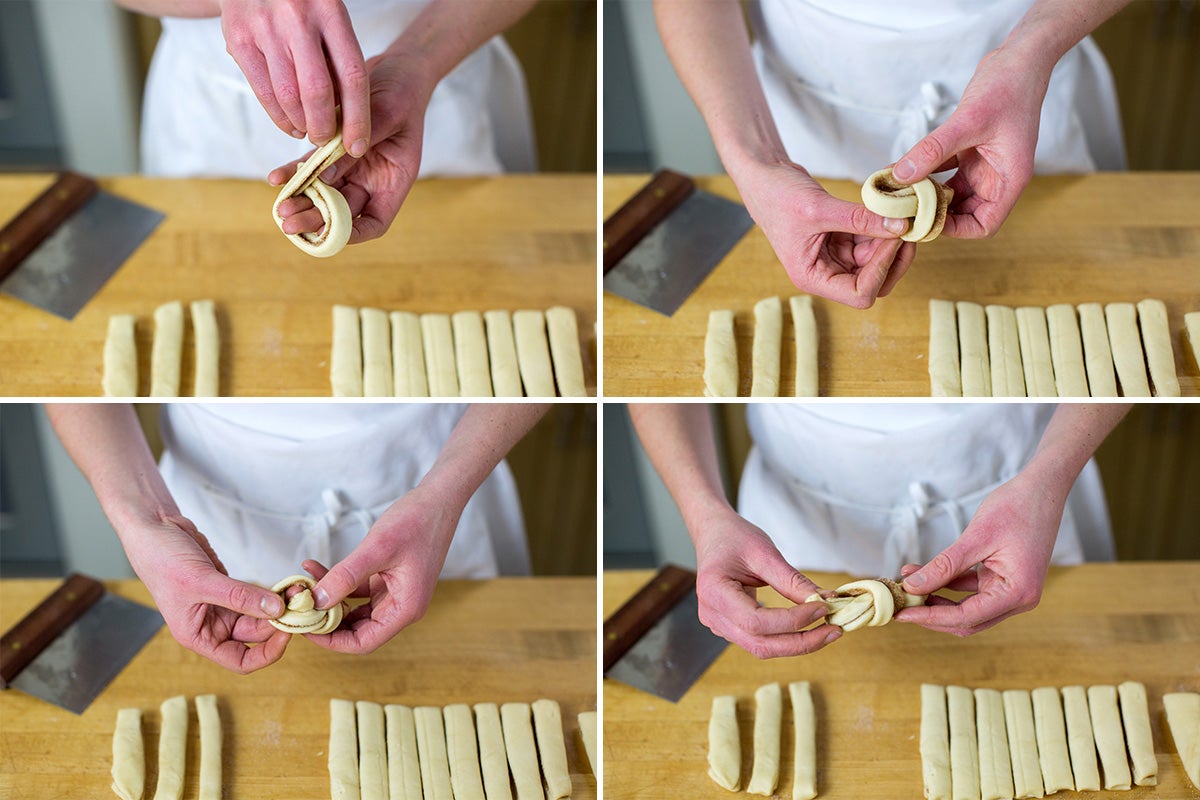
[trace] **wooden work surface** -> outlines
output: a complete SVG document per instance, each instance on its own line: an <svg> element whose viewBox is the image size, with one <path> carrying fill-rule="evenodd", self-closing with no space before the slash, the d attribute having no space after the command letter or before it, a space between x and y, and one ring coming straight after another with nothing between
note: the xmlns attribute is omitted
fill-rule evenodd
<svg viewBox="0 0 1200 800"><path fill-rule="evenodd" d="M330 698L441 706L453 703L532 701L544 697L560 702L575 800L595 799L597 791L578 733L577 713L596 709L596 582L594 578L537 578L441 582L425 617L369 656L334 654L295 636L280 662L247 676L238 676L177 645L165 626L80 717L13 689L0 694L0 798L16 800L110 797L112 732L118 708L141 707L147 764L147 798L154 794L160 702L178 693L188 696L190 715L185 800L197 797L198 743L194 696L216 693L225 740L223 752L224 797L233 800L316 800L330 797L327 763ZM9 580L0 582L0 630L9 628L58 584L49 580ZM149 605L149 594L139 581L121 581L107 584L116 593Z"/></svg>
<svg viewBox="0 0 1200 800"><path fill-rule="evenodd" d="M999 234L991 240L940 240L919 246L915 262L891 294L864 312L819 297L814 300L819 339L819 383L821 396L929 396L927 365L929 325L928 300L936 298L1018 306L1162 299L1167 307L1177 370L1183 395L1200 395L1200 368L1185 344L1183 313L1200 310L1200 173L1100 173L1086 176L1035 177ZM704 340L710 310L733 309L740 367L739 395L749 395L754 303L769 296L781 296L784 312L781 389L791 395L794 378L794 347L786 298L797 293L762 232L755 226L671 319L610 293L604 293L604 389L606 396L700 396L703 392ZM608 217L649 178L645 176L607 176L604 181L604 217ZM738 200L732 180L722 176L697 179L698 188ZM835 196L858 202L860 186L847 181L822 181Z"/></svg>
<svg viewBox="0 0 1200 800"><path fill-rule="evenodd" d="M148 393L154 308L165 302L215 299L221 336L220 393L239 396L330 395L329 364L333 304L426 312L544 309L559 304L577 312L588 388L595 387L595 177L538 175L419 180L384 238L348 248L330 260L308 257L278 231L269 213L277 191L264 182L126 177L101 180L103 190L165 212L164 222L71 322L0 294L0 396L72 396L101 394L103 343L111 314L136 314L141 394ZM4 175L0 177L0 225L7 221L50 182L50 176ZM184 342L182 394L192 393L192 339L189 322Z"/></svg>
<svg viewBox="0 0 1200 800"><path fill-rule="evenodd" d="M751 766L754 692L758 686L777 681L786 686L780 781L775 798L790 798L792 759L791 709L786 697L787 681L811 681L817 717L817 787L820 798L920 799L923 795L919 752L920 684L924 682L979 687L1032 689L1041 686L1114 684L1133 679L1147 686L1160 785L1123 792L1060 794L1055 797L1158 798L1196 798L1167 733L1160 697L1169 691L1200 691L1200 562L1127 563L1052 569L1039 608L965 640L900 623L852 632L812 656L761 661L731 644L677 705L611 680L603 681L605 800L676 798L727 800L734 797L707 776L707 730L712 700L717 695L736 695L741 733L743 787ZM604 617L608 616L652 576L650 571L604 573ZM846 575L808 573L819 586L833 588L846 581ZM781 597L766 589L758 597L768 605L782 605Z"/></svg>

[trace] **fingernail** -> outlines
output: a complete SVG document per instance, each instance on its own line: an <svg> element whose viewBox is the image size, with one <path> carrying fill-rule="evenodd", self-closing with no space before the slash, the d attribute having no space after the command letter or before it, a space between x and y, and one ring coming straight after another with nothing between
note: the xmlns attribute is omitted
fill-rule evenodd
<svg viewBox="0 0 1200 800"><path fill-rule="evenodd" d="M885 229L892 233L898 234L902 234L907 230L908 224L907 220L894 218L885 218L884 225Z"/></svg>
<svg viewBox="0 0 1200 800"><path fill-rule="evenodd" d="M893 167L893 176L898 180L902 182L907 181L915 175L916 168L912 161L908 159L903 159Z"/></svg>
<svg viewBox="0 0 1200 800"><path fill-rule="evenodd" d="M260 603L261 610L272 618L276 618L283 613L283 603L281 599L275 595L263 597Z"/></svg>
<svg viewBox="0 0 1200 800"><path fill-rule="evenodd" d="M304 133L298 130L293 129L290 135L294 138L301 139L304 137Z"/></svg>
<svg viewBox="0 0 1200 800"><path fill-rule="evenodd" d="M824 644L828 644L834 641L839 638L842 634L841 628L838 628L826 635L824 640Z"/></svg>
<svg viewBox="0 0 1200 800"><path fill-rule="evenodd" d="M919 571L907 577L904 581L904 585L910 588L917 589L925 585L926 581L926 577Z"/></svg>
<svg viewBox="0 0 1200 800"><path fill-rule="evenodd" d="M354 157L361 157L366 151L368 143L366 139L358 139L351 144L348 152Z"/></svg>
<svg viewBox="0 0 1200 800"><path fill-rule="evenodd" d="M318 587L313 593L317 609L325 609L329 604L329 597L327 591Z"/></svg>

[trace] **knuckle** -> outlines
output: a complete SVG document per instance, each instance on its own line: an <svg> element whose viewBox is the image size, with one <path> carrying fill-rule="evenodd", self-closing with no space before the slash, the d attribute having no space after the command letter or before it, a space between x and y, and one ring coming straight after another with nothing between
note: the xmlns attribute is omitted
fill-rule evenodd
<svg viewBox="0 0 1200 800"><path fill-rule="evenodd" d="M298 102L300 98L300 93L297 85L289 81L284 81L273 87L273 92L276 99L283 104L293 104Z"/></svg>
<svg viewBox="0 0 1200 800"><path fill-rule="evenodd" d="M246 608L253 606L253 597L251 591L245 586L238 584L231 585L226 594L227 607L235 609Z"/></svg>
<svg viewBox="0 0 1200 800"><path fill-rule="evenodd" d="M351 64L343 66L341 72L343 83L348 87L355 90L360 90L368 84L368 74L364 64L357 61Z"/></svg>
<svg viewBox="0 0 1200 800"><path fill-rule="evenodd" d="M919 143L917 149L918 154L924 161L934 162L935 167L941 163L945 158L945 148L935 133L928 136Z"/></svg>
<svg viewBox="0 0 1200 800"><path fill-rule="evenodd" d="M936 554L929 563L929 567L935 576L948 578L953 576L955 571L955 565L952 558L944 551Z"/></svg>
<svg viewBox="0 0 1200 800"><path fill-rule="evenodd" d="M865 206L859 205L855 205L851 207L848 219L850 227L857 232L865 233L871 230L874 226L874 215Z"/></svg>
<svg viewBox="0 0 1200 800"><path fill-rule="evenodd" d="M322 97L332 95L333 91L333 85L328 75L318 75L309 77L305 80L303 89L304 95L312 97Z"/></svg>
<svg viewBox="0 0 1200 800"><path fill-rule="evenodd" d="M753 656L757 659L762 660L771 658L772 654L769 647L764 643L760 641L751 641L744 644L745 649Z"/></svg>

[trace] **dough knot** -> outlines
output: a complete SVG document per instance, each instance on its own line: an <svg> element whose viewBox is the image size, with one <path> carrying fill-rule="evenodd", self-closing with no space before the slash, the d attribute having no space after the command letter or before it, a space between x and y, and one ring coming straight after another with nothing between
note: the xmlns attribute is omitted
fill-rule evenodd
<svg viewBox="0 0 1200 800"><path fill-rule="evenodd" d="M353 227L353 219L348 203L339 191L320 180L319 176L346 153L342 143L342 134L340 129L332 140L318 149L303 163L298 166L294 175L281 189L272 208L272 215L278 227L283 230L283 220L278 211L280 204L289 198L301 195L307 195L321 214L325 224L321 231L296 234L285 234L299 249L315 257L327 257L335 255L343 249L349 240Z"/></svg>
<svg viewBox="0 0 1200 800"><path fill-rule="evenodd" d="M861 194L864 205L871 211L884 217L908 219L910 224L908 231L900 237L903 241L918 242L928 242L938 237L942 231L953 195L953 190L928 177L911 185L903 184L894 179L890 166L873 174L863 183Z"/></svg>
<svg viewBox="0 0 1200 800"><path fill-rule="evenodd" d="M825 598L815 593L806 598L806 602L823 601L827 608L826 623L840 627L845 631L853 631L863 627L875 627L884 625L892 620L896 611L903 608L924 605L926 597L906 593L897 582L884 578L854 581L837 587L835 597Z"/></svg>
<svg viewBox="0 0 1200 800"><path fill-rule="evenodd" d="M276 619L269 620L270 624L280 630L294 634L309 633L324 634L332 632L340 625L348 605L343 602L327 610L316 610L312 590L317 583L310 577L303 575L294 575L279 581L270 589L285 599L287 607L283 615ZM305 587L290 598L286 598L286 590L293 586Z"/></svg>

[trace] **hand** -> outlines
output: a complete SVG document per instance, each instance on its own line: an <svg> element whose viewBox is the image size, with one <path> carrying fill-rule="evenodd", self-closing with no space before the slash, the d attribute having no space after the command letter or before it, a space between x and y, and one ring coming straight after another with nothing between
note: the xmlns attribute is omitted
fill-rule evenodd
<svg viewBox="0 0 1200 800"><path fill-rule="evenodd" d="M803 168L793 163L759 164L739 170L735 180L750 213L762 229L793 283L800 289L860 309L870 308L878 297L886 296L908 269L915 254L915 245L898 239L907 229L907 221L880 217L859 204L832 198Z"/></svg>
<svg viewBox="0 0 1200 800"><path fill-rule="evenodd" d="M354 219L350 243L355 244L382 236L391 224L417 177L421 159L424 117L432 91L432 81L424 77L422 65L407 56L385 55L370 60L371 118L377 122L371 147L365 156L357 160L344 158L323 173L320 178L345 196ZM301 196L284 201L279 208L285 234L320 231L323 220L308 198ZM267 178L272 185L281 186L293 175L300 159L272 171Z"/></svg>
<svg viewBox="0 0 1200 800"><path fill-rule="evenodd" d="M404 628L418 621L427 609L462 509L427 494L427 490L419 485L390 507L374 524L364 540L351 554L328 570L317 561L305 561L303 567L319 579L313 594L319 609L329 608L352 594L369 597L369 601L348 613L339 629L329 634L305 634L316 644L338 652L368 654L384 644Z"/></svg>
<svg viewBox="0 0 1200 800"><path fill-rule="evenodd" d="M959 539L921 568L910 564L902 569L904 590L914 594L929 595L941 588L973 593L960 602L936 596L928 597L928 605L904 609L894 618L933 630L965 637L984 630L1013 615L1034 609L1039 602L1063 512L1066 496L1040 484L1024 472L998 488L986 498Z"/></svg>
<svg viewBox="0 0 1200 800"><path fill-rule="evenodd" d="M283 600L267 589L231 579L204 537L189 520L180 516L164 519L126 540L146 542L146 547L128 553L132 564L150 592L174 637L182 646L238 673L245 674L273 664L281 658L291 636L270 626L265 620L279 617L284 611Z"/></svg>
<svg viewBox="0 0 1200 800"><path fill-rule="evenodd" d="M342 0L220 0L222 24L228 51L242 70L267 113L280 129L298 139L306 134L315 145L327 143L337 131L336 106L341 105L343 138L348 152L356 158L365 154L371 135L368 74L361 49Z"/></svg>
<svg viewBox="0 0 1200 800"><path fill-rule="evenodd" d="M731 510L705 524L705 530L693 532L697 543L697 589L700 621L718 635L738 645L758 658L792 656L814 652L840 637L842 629L826 624L803 631L826 614L824 603L805 604L805 599L817 590L816 586L787 563L766 534ZM768 585L797 605L789 608L760 608L756 600L756 588Z"/></svg>
<svg viewBox="0 0 1200 800"><path fill-rule="evenodd" d="M968 239L989 238L997 233L1032 176L1042 103L1047 89L1049 72L1015 62L1008 50L1000 49L983 58L952 116L912 148L893 168L893 175L901 182L912 184L935 172L957 167L957 173L946 183L955 193L943 232L945 236Z"/></svg>

